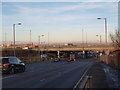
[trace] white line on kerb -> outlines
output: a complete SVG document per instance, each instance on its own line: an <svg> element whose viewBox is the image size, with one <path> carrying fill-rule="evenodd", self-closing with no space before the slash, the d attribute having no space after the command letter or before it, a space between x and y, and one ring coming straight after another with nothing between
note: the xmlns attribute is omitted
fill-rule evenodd
<svg viewBox="0 0 120 90"><path fill-rule="evenodd" d="M39 81L42 82L46 80L46 78L45 80L44 78Z"/></svg>
<svg viewBox="0 0 120 90"><path fill-rule="evenodd" d="M0 78L0 79L4 79L14 77L14 75L6 77L3 78Z"/></svg>

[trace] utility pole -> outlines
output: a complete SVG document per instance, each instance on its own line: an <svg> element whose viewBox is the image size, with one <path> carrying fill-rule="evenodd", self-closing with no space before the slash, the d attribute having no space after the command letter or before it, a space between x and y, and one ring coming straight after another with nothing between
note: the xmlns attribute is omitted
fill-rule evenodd
<svg viewBox="0 0 120 90"><path fill-rule="evenodd" d="M87 46L87 31L86 33L86 48Z"/></svg>
<svg viewBox="0 0 120 90"><path fill-rule="evenodd" d="M105 32L106 36L105 34L106 38L106 52L107 50L107 20L108 19L104 18L105 22Z"/></svg>
<svg viewBox="0 0 120 90"><path fill-rule="evenodd" d="M38 54L40 57L41 60L42 58L41 56L42 50L40 54L40 45L41 39L39 39L45 35L41 35L41 37L39 34L38 39L38 48L39 46L38 50Z"/></svg>
<svg viewBox="0 0 120 90"><path fill-rule="evenodd" d="M48 41L47 52L47 58L48 60L48 55L49 43L49 31L48 33Z"/></svg>
<svg viewBox="0 0 120 90"><path fill-rule="evenodd" d="M100 37L100 46L102 41L101 40L101 34Z"/></svg>
<svg viewBox="0 0 120 90"><path fill-rule="evenodd" d="M38 48L39 46L38 50L38 54L40 57L41 60L40 49L40 34L38 37Z"/></svg>
<svg viewBox="0 0 120 90"><path fill-rule="evenodd" d="M21 23L17 23L19 24L13 24L13 35L14 47L14 58L16 56L15 47L15 25L21 25Z"/></svg>
<svg viewBox="0 0 120 90"><path fill-rule="evenodd" d="M105 32L105 44L106 42L105 46L105 50L107 51L107 18L97 18L97 19L101 20L99 19L104 19Z"/></svg>
<svg viewBox="0 0 120 90"><path fill-rule="evenodd" d="M7 35L5 31L5 44L4 42L5 46L7 46L6 39L6 37Z"/></svg>
<svg viewBox="0 0 120 90"><path fill-rule="evenodd" d="M14 47L14 58L16 56L15 49L15 24L13 24L13 35Z"/></svg>
<svg viewBox="0 0 120 90"><path fill-rule="evenodd" d="M82 28L82 39L83 51L83 60L85 56L84 45L84 30Z"/></svg>
<svg viewBox="0 0 120 90"><path fill-rule="evenodd" d="M96 35L98 37L99 36L99 42L101 46L101 35Z"/></svg>
<svg viewBox="0 0 120 90"><path fill-rule="evenodd" d="M30 32L30 46L32 46L31 39L31 29Z"/></svg>
<svg viewBox="0 0 120 90"><path fill-rule="evenodd" d="M99 36L99 40L100 46L100 50L102 50L102 49L101 46L102 48L101 44L102 40L101 39L102 36L100 35L95 35L98 37Z"/></svg>
<svg viewBox="0 0 120 90"><path fill-rule="evenodd" d="M49 46L49 31L48 33L48 48Z"/></svg>
<svg viewBox="0 0 120 90"><path fill-rule="evenodd" d="M31 29L30 31L30 48L31 48L32 47L31 38ZM30 61L31 61L30 54L30 50L31 49L28 49L29 53L28 56Z"/></svg>
<svg viewBox="0 0 120 90"><path fill-rule="evenodd" d="M82 39L83 49L84 51L84 30L82 28Z"/></svg>

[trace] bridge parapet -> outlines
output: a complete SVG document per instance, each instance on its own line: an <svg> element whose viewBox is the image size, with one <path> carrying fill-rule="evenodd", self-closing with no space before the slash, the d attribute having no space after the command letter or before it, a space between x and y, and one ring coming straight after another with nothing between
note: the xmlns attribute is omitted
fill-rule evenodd
<svg viewBox="0 0 120 90"><path fill-rule="evenodd" d="M99 48L97 47L92 48L94 47L90 48L83 48L85 49L81 48L54 48L44 49L40 49L42 51L84 51L82 50L86 51L90 51L91 50L95 51L99 51L103 50L101 51L105 50L105 48L101 48L100 46ZM114 49L114 47L109 47L107 48L109 51L113 51ZM38 50L38 49L32 49L34 50Z"/></svg>

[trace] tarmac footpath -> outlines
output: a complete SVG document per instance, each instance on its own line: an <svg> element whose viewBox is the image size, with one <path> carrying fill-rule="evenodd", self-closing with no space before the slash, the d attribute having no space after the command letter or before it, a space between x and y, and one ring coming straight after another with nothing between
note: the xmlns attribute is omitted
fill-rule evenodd
<svg viewBox="0 0 120 90"><path fill-rule="evenodd" d="M110 88L109 85L107 77L105 72L103 66L102 66L100 61L96 61L88 71L85 76L92 76L91 83L91 87L89 88Z"/></svg>

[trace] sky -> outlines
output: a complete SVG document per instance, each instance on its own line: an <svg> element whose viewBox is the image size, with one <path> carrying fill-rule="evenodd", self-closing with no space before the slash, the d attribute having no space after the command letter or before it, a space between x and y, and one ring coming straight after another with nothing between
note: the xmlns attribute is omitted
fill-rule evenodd
<svg viewBox="0 0 120 90"><path fill-rule="evenodd" d="M104 24L104 19L98 20L96 19L99 17L103 18L107 18L108 30L108 36L109 38L109 33L113 33L116 31L114 30L118 28L118 3L116 2L106 2L7 2L7 0L4 1L6 2L2 2L2 5L0 5L2 8L2 41L5 41L5 36L7 42L9 41L13 41L13 24L16 24L16 41L19 42L29 42L30 40L30 29L31 31L31 38L32 42L38 42L38 36L40 35L44 35L44 37L41 37L41 42L43 42L47 43L49 37L49 42L53 43L54 42L82 42L82 29L84 32L84 43L86 39L86 34L87 36L87 42L91 43L92 42L98 42L99 37L95 36L97 35L101 35L102 37L102 42L104 42L105 35ZM18 21L22 23L22 25L17 25ZM48 34L49 32L49 36L48 38ZM6 37L5 35L6 32Z"/></svg>
<svg viewBox="0 0 120 90"><path fill-rule="evenodd" d="M120 0L2 0L2 2L118 2Z"/></svg>

